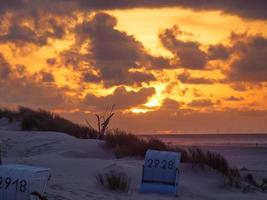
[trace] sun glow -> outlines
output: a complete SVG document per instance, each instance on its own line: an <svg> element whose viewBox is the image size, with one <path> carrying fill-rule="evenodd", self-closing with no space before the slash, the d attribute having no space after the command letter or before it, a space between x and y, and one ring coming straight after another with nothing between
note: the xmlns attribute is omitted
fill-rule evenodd
<svg viewBox="0 0 267 200"><path fill-rule="evenodd" d="M257 45L267 39L267 25L266 20L242 18L242 15L210 9L193 10L180 7L165 7L155 9L145 8L101 10L78 10L69 17L52 15L46 16L41 15L36 18L31 12L26 18L27 9L23 15L10 12L15 16L23 18L21 24L14 23L9 16L3 18L4 22L0 24L0 51L0 106L5 105L11 107L17 104L51 110L83 123L83 118L102 112L105 107L116 103L115 111L120 113L118 117L118 126L139 131L137 127L148 130L168 132L170 128L185 130L192 127L187 121L196 113L195 119L199 117L199 124L194 126L203 126L200 122L209 123L208 116L222 116L219 121L228 117L229 113L237 112L240 122L245 126L255 110L261 114L253 116L259 121L266 115L267 103L267 80L260 71L264 72L264 44ZM27 29L34 34L35 38L27 37ZM172 32L172 26L177 26L181 32ZM54 16L60 27L52 26ZM41 24L44 28L34 25L32 19ZM254 123L264 127L255 120L250 126ZM232 118L227 126L232 126ZM247 110L253 110L246 115ZM126 119L126 124L120 121ZM49 17L52 21L46 22ZM150 126L148 122L154 121ZM180 118L181 122L175 123Z"/></svg>
<svg viewBox="0 0 267 200"><path fill-rule="evenodd" d="M129 111L136 114L142 113L145 113L149 111L148 109L140 108L134 108Z"/></svg>
<svg viewBox="0 0 267 200"><path fill-rule="evenodd" d="M161 104L159 99L155 97L153 99L153 97L145 104L144 105L149 108L152 108L160 106L160 104Z"/></svg>
<svg viewBox="0 0 267 200"><path fill-rule="evenodd" d="M155 110L156 109L160 107L161 105L162 100L160 99L162 99L159 95L159 97L156 95L149 99L150 100L141 107L138 107L130 109L130 112L138 114L140 113L144 113Z"/></svg>

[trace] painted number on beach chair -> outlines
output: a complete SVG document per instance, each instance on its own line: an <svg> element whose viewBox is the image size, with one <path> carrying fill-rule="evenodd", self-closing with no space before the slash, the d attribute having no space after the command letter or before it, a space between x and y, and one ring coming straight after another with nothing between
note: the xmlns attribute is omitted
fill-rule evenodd
<svg viewBox="0 0 267 200"><path fill-rule="evenodd" d="M170 161L164 160L161 161L157 159L156 160L150 159L149 158L146 162L146 166L149 168L154 168L169 169L171 170L174 169L175 165L175 162L171 160Z"/></svg>
<svg viewBox="0 0 267 200"><path fill-rule="evenodd" d="M32 192L36 192L43 195L47 183L50 176L50 169L31 166L26 165L12 164L6 165L0 165L0 200L37 200L37 198L31 195Z"/></svg>
<svg viewBox="0 0 267 200"><path fill-rule="evenodd" d="M27 185L28 185L26 180L13 179L9 177L4 177L0 176L0 189L5 190L10 189L8 188L12 187L17 191L19 191L23 193L27 191Z"/></svg>

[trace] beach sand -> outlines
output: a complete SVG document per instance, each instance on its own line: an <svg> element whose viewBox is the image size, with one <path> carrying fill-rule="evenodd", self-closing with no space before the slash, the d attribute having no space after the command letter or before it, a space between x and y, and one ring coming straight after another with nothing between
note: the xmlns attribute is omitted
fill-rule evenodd
<svg viewBox="0 0 267 200"><path fill-rule="evenodd" d="M251 193L245 193L240 190L228 188L224 186L223 177L215 171L208 169L203 170L195 167L187 163L181 163L181 172L179 190L179 196L175 197L170 195L150 194L143 194L139 193L142 171L142 167L144 160L140 158L134 158L116 159L112 152L108 149L103 148L103 142L96 140L86 140L78 139L62 133L48 132L28 132L9 130L0 130L0 139L3 145L3 160L5 164L10 163L15 163L52 168L52 177L46 190L46 195L49 200L85 200L94 199L109 200L116 199L120 200L127 199L132 200L136 199L141 200L151 200L172 199L191 200L196 199L211 200L215 199L222 200L235 200L239 199L246 200L267 200L267 194L259 192ZM239 167L247 167L248 172L252 172L257 175L267 177L267 149L252 147L248 148L242 147L208 147L215 151L221 152L229 161L231 165ZM95 175L99 172L111 168L119 168L124 170L132 178L130 189L128 193L114 192L106 189L96 183Z"/></svg>

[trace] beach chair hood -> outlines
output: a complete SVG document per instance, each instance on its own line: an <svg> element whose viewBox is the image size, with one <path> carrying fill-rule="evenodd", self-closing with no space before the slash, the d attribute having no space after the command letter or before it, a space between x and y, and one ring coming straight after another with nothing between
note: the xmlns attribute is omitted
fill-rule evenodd
<svg viewBox="0 0 267 200"><path fill-rule="evenodd" d="M181 157L181 153L177 152L172 152L152 150L147 150L145 158L145 162L143 166L143 170L141 187L140 191L144 193L170 193L176 195L178 190L179 172L179 168Z"/></svg>

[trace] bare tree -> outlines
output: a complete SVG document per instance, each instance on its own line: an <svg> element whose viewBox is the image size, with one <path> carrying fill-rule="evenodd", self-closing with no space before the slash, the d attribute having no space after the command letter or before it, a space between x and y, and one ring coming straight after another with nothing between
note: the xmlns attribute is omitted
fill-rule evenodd
<svg viewBox="0 0 267 200"><path fill-rule="evenodd" d="M115 107L115 104L114 104L110 107L110 111L108 113L109 107L109 105L106 109L104 113L105 114L95 114L97 121L97 127L98 135L97 139L101 139L103 138L105 134L111 119L114 115L115 113L113 112ZM85 120L87 124L90 128L95 129L90 123L88 120Z"/></svg>

